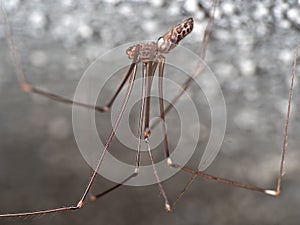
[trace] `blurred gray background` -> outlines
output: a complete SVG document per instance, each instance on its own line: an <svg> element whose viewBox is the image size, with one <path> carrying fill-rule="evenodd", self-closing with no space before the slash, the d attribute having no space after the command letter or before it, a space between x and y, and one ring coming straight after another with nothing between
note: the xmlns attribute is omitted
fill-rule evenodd
<svg viewBox="0 0 300 225"><path fill-rule="evenodd" d="M206 61L216 75L223 91L227 105L228 121L225 141L218 156L207 172L214 175L266 188L275 187L278 171L281 143L295 48L299 44L300 14L299 2L295 0L285 1L227 1L222 1L218 9ZM205 11L210 9L212 1L120 1L116 0L96 1L65 0L48 2L12 0L4 2L16 45L27 78L31 83L55 93L70 97L74 94L76 85L86 68L96 57L121 44L147 39L155 40L173 26L190 15L195 19L194 32L182 41L182 45L198 54L207 19ZM90 169L78 150L72 131L72 107L34 95L25 93L19 89L14 68L6 42L1 19L0 30L0 188L0 213L29 211L76 204L81 196L90 175ZM26 218L1 219L0 224L179 224L299 224L300 191L299 140L300 122L299 111L299 78L300 70L298 66L291 117L282 193L277 198L208 181L198 178L171 213L166 213L156 185L144 187L123 187L94 202L87 201L83 210ZM190 174L180 173L163 183L171 203L190 178ZM209 131L209 118L205 121L210 110L205 111L206 103L200 101L201 91L191 88L191 93L198 105L204 127ZM104 125L110 114L96 114L99 133L104 141L110 129ZM99 177L93 192L100 192L112 186L111 182ZM191 163L198 162L207 137L204 133L198 144L200 154L196 153ZM103 94L105 103L116 89L113 84L108 85ZM109 71L109 64L114 63L112 59L98 76L106 76L105 71ZM119 142L113 142L112 149L122 148ZM176 145L175 138L170 137L170 146ZM130 163L134 163L134 155L131 151ZM134 111L133 117L138 115L138 111ZM176 126L172 129L176 135Z"/></svg>

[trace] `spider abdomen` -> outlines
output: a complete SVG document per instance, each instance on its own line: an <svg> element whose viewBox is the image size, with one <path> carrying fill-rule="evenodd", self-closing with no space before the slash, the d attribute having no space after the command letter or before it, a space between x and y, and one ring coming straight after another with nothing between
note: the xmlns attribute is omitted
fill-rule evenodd
<svg viewBox="0 0 300 225"><path fill-rule="evenodd" d="M193 18L190 17L170 30L163 36L158 39L157 44L158 51L163 52L161 53L166 53L170 52L173 48L175 48L178 43L193 30Z"/></svg>

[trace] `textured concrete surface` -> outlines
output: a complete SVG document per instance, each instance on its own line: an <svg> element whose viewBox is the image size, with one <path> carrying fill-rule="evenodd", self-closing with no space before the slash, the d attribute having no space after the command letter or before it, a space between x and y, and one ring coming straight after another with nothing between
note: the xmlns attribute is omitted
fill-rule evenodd
<svg viewBox="0 0 300 225"><path fill-rule="evenodd" d="M220 153L206 172L214 175L266 188L275 187L278 168L283 129L294 51L299 42L300 16L299 1L226 1L221 3L216 15L216 22L207 54L207 63L216 75L223 91L227 107L227 124L226 137ZM121 44L148 39L153 41L184 18L191 16L196 20L194 32L182 41L182 45L198 54L207 19L204 10L197 6L197 1L138 1L65 1L45 3L41 1L24 2L16 1L4 1L9 20L27 79L38 86L71 98L78 82L86 68L96 57ZM0 182L0 213L29 211L75 204L81 196L90 175L90 168L79 152L73 135L71 107L35 95L24 93L19 89L9 51L5 40L2 20L0 30ZM27 218L1 219L0 224L181 224L299 224L300 191L299 140L300 125L299 110L299 78L300 70L298 66L292 110L282 194L275 198L201 179L197 179L176 207L173 213L166 213L156 185L141 187L125 186L94 202L87 202L84 208L77 211ZM198 150L189 164L196 168L210 128L209 109L199 89L192 87L189 91L198 106L203 132L198 145ZM162 183L172 203L191 175L181 173ZM110 146L118 158L134 164L134 152L127 150L121 143L116 141ZM108 134L107 122L110 114L97 114L97 127L103 141ZM168 127L171 148L175 146L178 133L176 123L170 123ZM93 192L105 190L114 184L99 177ZM103 89L103 104L114 93L114 79ZM104 79L114 62L113 57L99 73L99 79ZM132 111L131 129L136 129L138 113L137 105ZM157 160L163 157L162 145L156 151ZM201 1L204 8L210 8L210 1ZM190 64L189 59L182 61L179 55L178 63ZM142 163L149 164L146 154ZM179 74L173 78L182 81ZM193 128L181 132L193 132ZM169 118L177 118L172 113Z"/></svg>

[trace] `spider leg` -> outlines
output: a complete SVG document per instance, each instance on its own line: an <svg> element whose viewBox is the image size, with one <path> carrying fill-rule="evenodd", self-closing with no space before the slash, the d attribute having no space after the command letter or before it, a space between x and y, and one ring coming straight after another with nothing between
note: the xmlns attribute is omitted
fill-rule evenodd
<svg viewBox="0 0 300 225"><path fill-rule="evenodd" d="M159 99L160 117L161 121L163 138L164 144L165 153L167 160L167 161L170 166L172 163L171 159L169 158L170 156L168 144L167 133L165 123L165 113L164 108L163 89L163 76L164 70L165 60L162 56L159 65L159 78L158 83Z"/></svg>
<svg viewBox="0 0 300 225"><path fill-rule="evenodd" d="M63 207L38 211L22 213L14 213L4 214L0 215L0 219L2 217L9 217L26 216L30 216L60 212L64 211L75 210L82 208L82 207L87 195L89 192L96 178L97 172L98 172L103 161L105 155L114 137L119 124L123 114L127 105L130 94L131 93L136 74L137 68L137 63L133 63L133 69L128 70L131 71L129 77L129 85L125 94L117 119L107 140L107 141L96 166L95 170L92 175L79 202L78 202L76 206L74 205L66 207ZM133 62L136 62L136 58L137 54L136 54L134 59Z"/></svg>
<svg viewBox="0 0 300 225"><path fill-rule="evenodd" d="M142 127L144 119L145 118L145 124L146 124L145 128L147 128L147 114L149 118L149 110L150 108L147 104L151 105L150 104L150 99L151 85L154 73L157 66L157 62L152 65L148 65L152 62L148 62L147 64L143 63L142 73L143 73L142 97L139 123L138 134L139 139L137 155L136 156L136 167L134 173L120 183L99 194L95 195L91 195L91 200L95 200L101 197L122 186L126 182L137 175L138 175L140 163L140 152L142 136L142 131L143 127ZM154 173L159 189L159 191L163 198L165 202L165 207L168 212L171 211L171 207L167 198L166 194L162 185L156 169L154 160L152 155L148 137L143 138L147 144L148 152L153 169ZM161 60L159 68L159 76L162 78L163 76L164 60ZM163 116L162 115L163 122L164 120L163 103L160 102L160 104ZM159 80L160 83L160 92L162 95L162 79ZM166 139L166 132L164 132L164 139ZM163 99L161 94L160 96L160 100L164 100ZM146 102L146 112L145 114L145 104ZM147 86L147 97L146 94L146 86ZM147 77L148 79L148 85L145 84L147 83ZM146 119L144 115L146 114ZM164 121L163 124L164 127ZM169 153L166 154L169 155Z"/></svg>
<svg viewBox="0 0 300 225"><path fill-rule="evenodd" d="M291 105L293 93L294 82L296 70L297 63L298 53L300 46L297 46L295 51L293 67L291 82L289 92L289 96L286 116L285 121L282 146L281 151L281 156L276 188L272 189L266 189L253 186L237 182L222 178L210 175L200 171L194 170L193 169L175 164L172 165L172 167L182 169L180 170L184 171L194 175L193 176L184 188L177 197L173 205L174 206L177 202L187 190L193 181L197 177L202 177L206 179L213 180L221 183L240 188L246 189L263 193L269 195L274 196L278 196L280 193L281 186L283 175L283 169L287 143L288 128L291 109Z"/></svg>
<svg viewBox="0 0 300 225"><path fill-rule="evenodd" d="M154 75L158 64L158 63L155 59L155 61L148 63L148 68L149 74L147 77L147 89L146 104L145 119L144 136L145 139L149 137L151 133L149 126L150 114L150 102L151 96L150 98L152 84L153 78Z"/></svg>
<svg viewBox="0 0 300 225"><path fill-rule="evenodd" d="M200 59L194 70L194 71L193 75L186 80L183 84L181 90L173 99L167 106L164 111L165 111L165 115L166 114L172 109L174 104L176 104L176 103L185 92L190 85L193 80L194 79L200 75L203 69L203 62L205 59L207 48L211 35L212 29L214 22L214 16L216 8L218 5L218 0L214 0L213 6L211 12L208 23L206 27L204 36L203 38L201 47L200 52ZM150 129L152 129L158 125L159 121L158 119L154 121L152 125L151 125Z"/></svg>
<svg viewBox="0 0 300 225"><path fill-rule="evenodd" d="M93 201L99 198L122 186L123 185L132 178L138 175L139 171L141 156L140 158L140 153L142 136L143 132L142 133L143 127L144 112L145 107L146 89L146 76L148 76L146 69L147 67L146 63L143 63L142 66L142 77L143 81L142 88L142 94L141 99L142 99L141 103L140 114L138 129L138 136L139 138L137 151L136 158L136 166L134 171L133 174L132 174L121 182L106 190L100 193L95 195L91 194L89 198Z"/></svg>
<svg viewBox="0 0 300 225"><path fill-rule="evenodd" d="M129 70L125 76L125 77L112 98L106 106L97 106L91 105L81 102L74 101L65 97L43 90L39 88L35 87L28 82L25 76L20 58L16 50L12 34L4 7L1 2L0 10L3 17L4 23L4 28L6 37L10 51L12 55L13 62L15 66L17 78L20 86L23 91L37 94L53 100L59 102L67 104L76 105L80 106L85 108L94 109L99 112L104 112L108 111L119 93L122 89L133 69L135 65L132 63Z"/></svg>

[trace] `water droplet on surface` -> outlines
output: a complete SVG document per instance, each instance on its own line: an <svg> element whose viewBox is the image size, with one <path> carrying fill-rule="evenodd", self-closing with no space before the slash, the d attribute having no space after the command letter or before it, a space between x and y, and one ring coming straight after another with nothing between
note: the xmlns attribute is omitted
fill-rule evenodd
<svg viewBox="0 0 300 225"><path fill-rule="evenodd" d="M254 75L256 67L256 65L253 60L249 59L240 59L239 64L240 70L242 74L242 75L246 76L250 76Z"/></svg>
<svg viewBox="0 0 300 225"><path fill-rule="evenodd" d="M234 4L233 4L229 2L224 2L224 4L221 4L222 9L225 14L228 15L232 15L234 12L234 8L235 10Z"/></svg>
<svg viewBox="0 0 300 225"><path fill-rule="evenodd" d="M149 33L153 33L157 27L157 23L155 21L149 20L150 21L146 21L142 24L144 25L142 26L145 31Z"/></svg>
<svg viewBox="0 0 300 225"><path fill-rule="evenodd" d="M185 0L184 6L183 6L186 11L190 13L196 12L198 10L197 7L197 1L195 0L187 0L186 2Z"/></svg>
<svg viewBox="0 0 300 225"><path fill-rule="evenodd" d="M151 3L151 5L158 8L158 7L162 7L164 3L164 0L152 0Z"/></svg>
<svg viewBox="0 0 300 225"><path fill-rule="evenodd" d="M124 16L129 17L132 15L132 10L131 6L126 4L122 4L119 9L119 13Z"/></svg>
<svg viewBox="0 0 300 225"><path fill-rule="evenodd" d="M29 21L31 24L32 28L38 29L43 28L45 27L47 20L46 21L46 16L43 12L39 11L35 11L31 13L29 17Z"/></svg>
<svg viewBox="0 0 300 225"><path fill-rule="evenodd" d="M278 56L281 61L288 65L290 65L291 61L292 63L293 57L293 53L288 49L284 49L280 51L279 56Z"/></svg>
<svg viewBox="0 0 300 225"><path fill-rule="evenodd" d="M90 26L84 23L80 23L78 28L78 32L79 34L82 38L86 39L90 38L93 34L94 31L93 30Z"/></svg>
<svg viewBox="0 0 300 225"><path fill-rule="evenodd" d="M8 11L9 11L17 9L20 3L20 0L11 0L7 1L4 1L3 6L4 4L4 8Z"/></svg>

